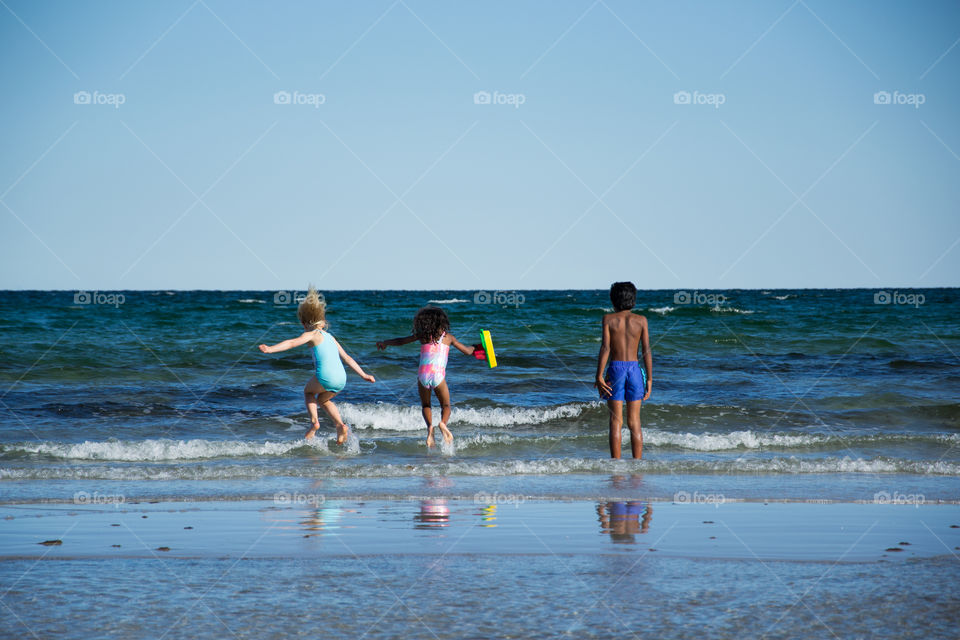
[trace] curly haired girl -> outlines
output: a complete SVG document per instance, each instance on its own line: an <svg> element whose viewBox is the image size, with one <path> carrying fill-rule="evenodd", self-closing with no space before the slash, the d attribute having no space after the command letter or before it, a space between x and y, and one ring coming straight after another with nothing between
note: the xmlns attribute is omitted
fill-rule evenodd
<svg viewBox="0 0 960 640"><path fill-rule="evenodd" d="M444 310L429 306L420 309L414 317L412 335L377 342L377 348L384 351L387 346L399 346L418 340L421 344L418 378L418 388L422 409L422 415L427 427L427 447L435 447L434 430L432 419L431 393L435 392L441 407L441 418L438 426L446 443L452 443L453 437L447 426L451 411L450 397L445 378L445 372L449 351L451 345L466 355L473 355L478 346L467 347L458 341L449 331L449 320Z"/></svg>

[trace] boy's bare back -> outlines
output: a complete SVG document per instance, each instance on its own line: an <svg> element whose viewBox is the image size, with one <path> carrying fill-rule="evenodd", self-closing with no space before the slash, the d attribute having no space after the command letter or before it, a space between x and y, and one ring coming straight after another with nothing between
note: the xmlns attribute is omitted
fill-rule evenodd
<svg viewBox="0 0 960 640"><path fill-rule="evenodd" d="M630 282L615 282L610 289L610 299L615 311L603 316L601 344L598 355L595 383L601 398L607 400L609 412L609 441L611 458L618 459L621 455L622 410L625 402L627 408L632 454L635 459L642 458L642 437L640 421L641 404L648 399L652 390L652 355L650 351L647 318L631 311L636 305L636 287ZM642 354L643 360L642 369L637 359Z"/></svg>
<svg viewBox="0 0 960 640"><path fill-rule="evenodd" d="M604 315L602 323L603 340L610 348L609 359L615 361L636 361L640 345L647 330L647 321L645 317L628 310L624 310Z"/></svg>

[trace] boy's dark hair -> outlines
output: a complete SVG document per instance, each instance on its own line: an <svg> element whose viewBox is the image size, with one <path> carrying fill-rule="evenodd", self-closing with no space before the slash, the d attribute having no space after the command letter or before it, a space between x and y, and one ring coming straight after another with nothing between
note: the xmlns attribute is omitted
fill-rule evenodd
<svg viewBox="0 0 960 640"><path fill-rule="evenodd" d="M636 303L636 288L632 282L615 282L610 289L610 298L615 311L620 311L632 309Z"/></svg>
<svg viewBox="0 0 960 640"><path fill-rule="evenodd" d="M443 309L436 307L428 306L420 309L415 316L413 323L413 334L419 341L436 342L450 328L448 316Z"/></svg>

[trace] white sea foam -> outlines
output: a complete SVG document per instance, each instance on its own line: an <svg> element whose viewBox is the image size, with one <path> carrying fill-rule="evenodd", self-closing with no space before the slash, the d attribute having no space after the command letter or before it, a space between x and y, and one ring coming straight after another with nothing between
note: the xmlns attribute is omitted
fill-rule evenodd
<svg viewBox="0 0 960 640"><path fill-rule="evenodd" d="M294 449L306 446L328 451L327 441L322 438L315 438L310 441L296 440L275 442L265 441L261 442L226 440L222 441L198 439L189 440L155 439L122 441L118 440L102 441L87 441L80 443L43 442L4 446L4 452L14 451L51 456L64 459L125 461L138 462L190 460L230 457L257 456L281 456Z"/></svg>
<svg viewBox="0 0 960 640"><path fill-rule="evenodd" d="M457 453L459 442L455 438L453 442L449 442L443 441L442 434L438 434L438 446L442 455L449 457L453 456Z"/></svg>
<svg viewBox="0 0 960 640"><path fill-rule="evenodd" d="M245 299L239 299L238 301L239 303L256 304L266 304L265 300L247 298Z"/></svg>
<svg viewBox="0 0 960 640"><path fill-rule="evenodd" d="M428 303L438 304L442 304L465 303L470 301L464 299L450 298L452 299L441 299L429 300Z"/></svg>
<svg viewBox="0 0 960 640"><path fill-rule="evenodd" d="M344 447L346 453L355 455L360 453L360 446L359 439L355 432L351 430L348 435Z"/></svg>
<svg viewBox="0 0 960 640"><path fill-rule="evenodd" d="M685 449L700 451L718 451L740 449L757 449L765 447L776 448L785 448L827 444L832 440L842 440L820 435L764 434L748 430L725 433L676 433L647 428L644 432L644 443L655 446L673 446Z"/></svg>
<svg viewBox="0 0 960 640"><path fill-rule="evenodd" d="M509 408L455 408L452 414L450 424L466 424L482 427L506 427L516 425L535 425L558 419L577 417L586 409L600 403L575 403L550 407L538 408L513 407ZM374 429L400 431L410 431L424 429L420 406L400 406L388 404L354 404L344 403L338 405L342 418L355 429ZM434 422L438 422L439 408L434 407Z"/></svg>
<svg viewBox="0 0 960 640"><path fill-rule="evenodd" d="M301 439L271 441L209 440L200 439L184 440L163 439L90 441L79 443L49 442L29 442L2 445L2 454L38 454L66 460L141 462L185 461L253 457L286 457L297 449L308 447L320 452L329 452L333 438L331 434L306 441ZM724 433L706 432L702 433L676 432L644 428L644 444L653 449L659 447L704 452L775 449L842 448L898 443L933 442L948 448L960 445L960 434L910 434L846 436L818 434L768 433L746 430ZM455 435L456 449L444 453L451 455L457 451L484 449L495 446L517 446L523 444L549 451L555 443L567 441L575 444L579 440L604 440L605 432L587 433L575 431L561 434L468 433ZM575 411L583 407L564 405L550 410L532 411L528 424L535 425L537 419L544 420L562 410ZM358 434L352 432L342 453L359 454L361 450ZM513 426L517 417L506 413L498 417L507 423L493 425L498 427ZM498 416L490 410L479 410L488 422L493 422ZM423 429L417 410L416 431ZM364 436L364 440L373 444L376 436Z"/></svg>
<svg viewBox="0 0 960 640"><path fill-rule="evenodd" d="M579 473L639 472L673 474L827 474L837 473L858 474L909 474L933 476L960 476L960 463L940 460L911 460L885 457L861 458L832 456L814 459L791 456L770 458L743 458L684 460L646 459L641 461L625 460L612 461L603 457L557 457L538 459L468 460L440 456L418 464L357 464L335 461L323 466L288 465L281 468L269 465L259 465L184 463L165 465L121 465L105 463L82 465L0 468L0 480L47 479L171 480L176 479L202 480L256 478L268 476L350 478L474 476L555 475Z"/></svg>
<svg viewBox="0 0 960 640"><path fill-rule="evenodd" d="M752 314L756 311L747 309L747 310L736 308L738 307L732 307L716 305L712 307L711 306L710 311L716 313L724 313L747 314Z"/></svg>
<svg viewBox="0 0 960 640"><path fill-rule="evenodd" d="M714 452L723 451L777 449L800 449L812 447L834 448L879 444L883 442L913 442L925 440L940 443L946 446L960 445L960 434L896 435L836 436L820 434L768 433L746 430L723 433L679 433L644 427L643 436L645 445L652 447L678 448L691 451ZM459 450L480 448L501 445L515 445L527 443L542 447L560 441L586 439L606 439L605 431L589 434L576 432L571 434L517 435L502 433L483 433L458 436L457 445ZM623 437L627 437L629 432L624 428Z"/></svg>
<svg viewBox="0 0 960 640"><path fill-rule="evenodd" d="M661 307L647 308L648 312L656 313L661 315L665 315L675 310L675 307L669 306L663 306Z"/></svg>

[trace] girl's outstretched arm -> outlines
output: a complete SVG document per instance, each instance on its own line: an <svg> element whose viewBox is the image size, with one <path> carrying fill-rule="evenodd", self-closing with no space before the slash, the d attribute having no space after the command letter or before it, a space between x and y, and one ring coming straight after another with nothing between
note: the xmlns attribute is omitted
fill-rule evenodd
<svg viewBox="0 0 960 640"><path fill-rule="evenodd" d="M387 346L398 346L410 343L416 340L416 338L413 334L409 336L395 338L383 341L379 341L376 343L378 350L385 350Z"/></svg>
<svg viewBox="0 0 960 640"><path fill-rule="evenodd" d="M338 349L341 360L357 373L360 377L369 382L375 382L374 376L366 373L363 370L353 358L347 354L338 341L337 344Z"/></svg>
<svg viewBox="0 0 960 640"><path fill-rule="evenodd" d="M446 337L450 340L449 344L453 346L460 351L466 355L473 355L476 348L475 346L468 347L459 342L455 337L448 333Z"/></svg>
<svg viewBox="0 0 960 640"><path fill-rule="evenodd" d="M264 353L274 353L284 351L304 344L310 340L313 336L315 332L311 331L309 332L305 332L300 336L296 338L286 340L271 346L264 344L259 345L260 351Z"/></svg>

